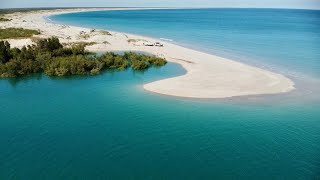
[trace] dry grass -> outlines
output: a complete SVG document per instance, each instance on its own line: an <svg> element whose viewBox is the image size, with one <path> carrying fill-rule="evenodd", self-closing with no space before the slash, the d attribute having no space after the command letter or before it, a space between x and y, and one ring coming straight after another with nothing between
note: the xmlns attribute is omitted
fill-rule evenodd
<svg viewBox="0 0 320 180"><path fill-rule="evenodd" d="M74 46L80 46L78 45L85 46L83 47L94 45L98 43L94 42L86 42L80 41L82 42L77 42L63 43L63 45L67 46L71 46L69 47Z"/></svg>
<svg viewBox="0 0 320 180"><path fill-rule="evenodd" d="M81 39L85 39L86 40L90 38L90 35L85 33L86 34L80 34L79 37Z"/></svg>
<svg viewBox="0 0 320 180"><path fill-rule="evenodd" d="M0 29L0 39L8 39L25 38L32 37L34 35L39 35L40 33L39 31L35 30L19 28L8 28L4 29Z"/></svg>
<svg viewBox="0 0 320 180"><path fill-rule="evenodd" d="M35 43L39 42L41 40L45 38L37 37L30 37L31 41Z"/></svg>
<svg viewBox="0 0 320 180"><path fill-rule="evenodd" d="M128 39L127 42L130 43L135 43L140 41L144 42L148 42L146 40L140 39Z"/></svg>
<svg viewBox="0 0 320 180"><path fill-rule="evenodd" d="M112 34L111 33L107 31L102 30L99 32L103 35L107 35L112 36Z"/></svg>

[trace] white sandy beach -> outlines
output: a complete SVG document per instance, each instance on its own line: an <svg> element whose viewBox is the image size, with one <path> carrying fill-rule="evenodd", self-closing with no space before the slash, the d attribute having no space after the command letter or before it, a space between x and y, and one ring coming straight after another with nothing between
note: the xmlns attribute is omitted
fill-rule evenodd
<svg viewBox="0 0 320 180"><path fill-rule="evenodd" d="M48 22L44 17L56 14L63 13L83 11L104 10L114 10L111 8L106 8L102 9L76 9L48 10L20 13L5 15L13 21L5 22L0 22L0 28L17 27L40 30L41 34L33 38L47 38L53 36L58 37L62 43L83 42L95 42L96 44L87 47L88 50L97 52L106 51L143 51L166 58L168 61L178 63L186 69L187 73L181 76L162 80L143 85L144 89L157 93L174 96L197 98L222 98L251 95L261 95L283 93L294 90L294 83L285 76L228 59L205 53L183 47L156 39L124 33L114 32L107 33L99 30L70 26L55 24ZM25 45L33 43L31 39L18 39L9 41L13 47L21 47ZM146 41L151 43L158 42L164 43L164 47L147 47L142 44Z"/></svg>

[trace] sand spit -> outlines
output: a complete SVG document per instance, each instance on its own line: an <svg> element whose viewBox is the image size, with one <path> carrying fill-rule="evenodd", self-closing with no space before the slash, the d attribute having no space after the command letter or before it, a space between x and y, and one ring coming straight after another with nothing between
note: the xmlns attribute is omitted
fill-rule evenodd
<svg viewBox="0 0 320 180"><path fill-rule="evenodd" d="M56 24L47 19L48 16L57 14L84 11L109 10L116 10L113 8L92 8L90 9L74 9L46 10L9 14L5 16L13 20L6 22L0 22L0 28L17 27L39 30L42 33L30 39L23 39L9 40L13 47L21 47L24 45L32 44L35 39L55 36L59 38L61 42L67 45L79 42L87 42L92 44L86 48L91 51L143 51L166 58L169 61L181 64L188 72L184 75L150 83L143 86L146 90L161 94L174 96L196 98L224 98L237 96L275 94L288 92L294 89L294 83L285 76L235 61L179 46L166 41L124 33L78 27ZM146 44L152 44L159 41L164 47L150 46L146 46Z"/></svg>

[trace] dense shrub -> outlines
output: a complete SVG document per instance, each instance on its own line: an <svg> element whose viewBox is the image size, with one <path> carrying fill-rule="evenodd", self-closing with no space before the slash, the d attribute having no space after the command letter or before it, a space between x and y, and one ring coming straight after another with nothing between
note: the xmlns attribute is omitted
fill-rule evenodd
<svg viewBox="0 0 320 180"><path fill-rule="evenodd" d="M1 41L0 42L0 63L5 63L9 61L11 57L10 48L10 44L6 41L7 42Z"/></svg>
<svg viewBox="0 0 320 180"><path fill-rule="evenodd" d="M100 56L98 56L85 50L85 46L82 44L75 45L69 48L63 47L58 38L53 37L48 39L39 40L36 45L24 47L21 50L17 48L10 48L10 44L8 42L0 41L0 77L15 77L42 72L50 76L59 76L82 75L95 75L100 73L104 69L116 69L123 70L131 67L135 70L143 70L153 66L162 66L166 64L166 60L155 56L148 56L131 52L120 55L110 52L108 52Z"/></svg>

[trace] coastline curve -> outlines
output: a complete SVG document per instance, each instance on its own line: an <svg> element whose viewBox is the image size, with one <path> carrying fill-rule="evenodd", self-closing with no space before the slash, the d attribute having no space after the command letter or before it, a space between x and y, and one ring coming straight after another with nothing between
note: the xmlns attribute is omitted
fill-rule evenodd
<svg viewBox="0 0 320 180"><path fill-rule="evenodd" d="M30 12L9 14L12 21L4 23L6 27L20 27L40 30L41 34L36 37L43 38L54 36L58 37L63 43L88 42L95 42L86 48L91 51L142 51L166 58L169 61L181 64L183 68L188 72L184 75L153 82L143 85L144 89L155 93L173 96L193 98L225 98L241 96L258 95L264 95L284 93L294 90L294 82L283 75L235 61L176 45L161 39L160 40L152 38L120 32L109 31L111 35L107 35L99 32L100 30L91 31L92 29L73 26L56 24L46 20L49 16L67 13L73 13L87 11L116 10L138 10L142 8L133 8L129 9L121 8L94 8L84 9L82 8L78 9L46 10ZM164 44L164 47L148 47L138 43L130 43L129 40L141 40L154 43L157 42ZM20 42L15 40L12 47L17 47L27 41ZM85 32L90 37L86 38L78 37L80 32Z"/></svg>

